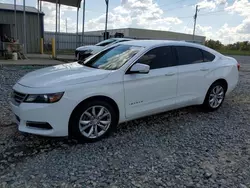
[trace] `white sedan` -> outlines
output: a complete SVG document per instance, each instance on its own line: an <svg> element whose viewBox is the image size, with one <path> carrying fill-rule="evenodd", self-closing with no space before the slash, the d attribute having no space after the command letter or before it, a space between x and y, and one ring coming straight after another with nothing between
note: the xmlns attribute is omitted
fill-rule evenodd
<svg viewBox="0 0 250 188"><path fill-rule="evenodd" d="M237 85L239 65L235 59L223 55L211 49L201 45L191 43L174 41L130 41L114 45L100 52L81 63L76 62L41 69L27 74L14 85L13 97L11 103L12 110L16 116L19 130L23 132L48 136L73 136L88 141L96 141L106 136L114 130L119 123L162 112L192 105L202 105L207 110L212 111L218 109L222 104L226 94L230 93Z"/></svg>

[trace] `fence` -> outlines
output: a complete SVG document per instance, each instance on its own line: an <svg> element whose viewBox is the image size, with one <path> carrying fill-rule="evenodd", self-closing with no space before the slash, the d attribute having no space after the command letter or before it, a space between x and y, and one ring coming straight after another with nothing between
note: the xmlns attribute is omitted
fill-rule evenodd
<svg viewBox="0 0 250 188"><path fill-rule="evenodd" d="M58 36L58 40L56 45L57 49L58 52L63 51L61 52L69 51L71 52L77 48L77 47L85 45L93 45L103 40L104 37L100 35L84 35L84 45L82 42L82 36L80 32L78 36L76 36L76 33L58 33L57 38ZM47 52L51 52L51 44L52 38L55 38L55 33L53 32L44 32L44 51ZM139 38L131 37L129 38L140 39L147 39L145 38ZM203 42L195 41L191 41L189 42L201 43ZM171 39L174 40L178 40L176 39ZM171 40L170 38L167 40Z"/></svg>
<svg viewBox="0 0 250 188"><path fill-rule="evenodd" d="M77 37L75 33L58 33L57 35L58 39L57 46L57 50L73 50L80 46L87 45L92 45L97 43L103 40L103 36L95 35L84 35L84 44L82 44L82 36L80 33ZM47 51L51 51L51 44L52 38L55 38L55 33L53 32L44 32L44 50Z"/></svg>

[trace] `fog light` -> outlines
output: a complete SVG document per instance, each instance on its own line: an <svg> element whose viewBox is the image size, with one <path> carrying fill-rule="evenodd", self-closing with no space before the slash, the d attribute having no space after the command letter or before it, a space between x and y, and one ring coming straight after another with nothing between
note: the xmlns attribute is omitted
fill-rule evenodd
<svg viewBox="0 0 250 188"><path fill-rule="evenodd" d="M27 121L26 126L35 128L44 129L49 129L47 130L53 129L51 125L49 123L45 122L37 122Z"/></svg>

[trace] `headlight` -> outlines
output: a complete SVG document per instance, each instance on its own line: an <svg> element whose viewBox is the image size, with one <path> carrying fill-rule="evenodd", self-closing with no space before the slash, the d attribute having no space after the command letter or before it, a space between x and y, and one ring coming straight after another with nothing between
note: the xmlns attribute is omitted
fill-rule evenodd
<svg viewBox="0 0 250 188"><path fill-rule="evenodd" d="M31 94L27 96L24 102L31 103L54 103L59 101L62 97L64 93L65 92L59 92L61 93L45 94Z"/></svg>

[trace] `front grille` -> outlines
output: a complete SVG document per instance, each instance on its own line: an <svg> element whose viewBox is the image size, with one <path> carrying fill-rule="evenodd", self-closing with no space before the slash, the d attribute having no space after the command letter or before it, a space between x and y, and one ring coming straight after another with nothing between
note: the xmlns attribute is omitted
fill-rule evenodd
<svg viewBox="0 0 250 188"><path fill-rule="evenodd" d="M13 98L16 103L19 104L24 101L25 97L26 99L26 94L21 93L16 91L13 91Z"/></svg>

